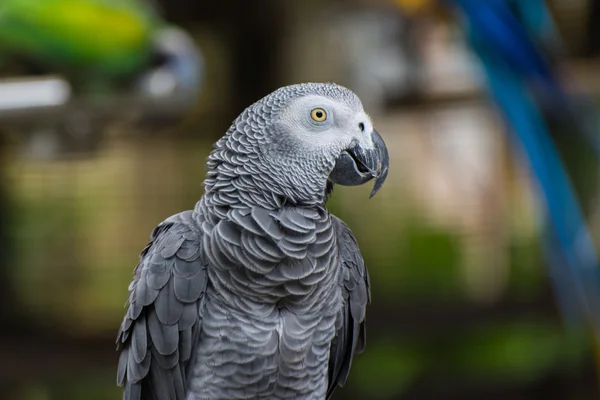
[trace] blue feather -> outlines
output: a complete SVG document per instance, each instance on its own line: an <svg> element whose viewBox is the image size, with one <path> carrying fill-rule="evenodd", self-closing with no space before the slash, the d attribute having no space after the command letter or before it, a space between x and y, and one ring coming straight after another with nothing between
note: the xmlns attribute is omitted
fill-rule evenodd
<svg viewBox="0 0 600 400"><path fill-rule="evenodd" d="M555 48L560 41L544 2L540 0L517 1L513 0L448 0L460 11L469 43L480 58L485 71L491 96L500 110L509 128L514 143L527 159L530 169L538 184L548 217L548 232L546 236L546 254L558 297L568 321L581 323L585 320L593 329L598 339L600 331L600 278L598 274L598 259L592 239L572 184L553 141L543 111L557 112L600 152L595 109L589 101L577 101L564 90L554 71L553 63L545 44Z"/></svg>

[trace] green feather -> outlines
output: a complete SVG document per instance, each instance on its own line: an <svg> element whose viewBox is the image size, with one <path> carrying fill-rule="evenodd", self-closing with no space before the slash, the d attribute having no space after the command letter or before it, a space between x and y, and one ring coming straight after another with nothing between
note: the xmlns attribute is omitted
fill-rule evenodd
<svg viewBox="0 0 600 400"><path fill-rule="evenodd" d="M39 63L57 68L85 70L112 77L131 73L141 66L149 58L151 35L159 23L157 17L142 3L132 0L3 0L0 4L0 48L3 52L23 56Z"/></svg>

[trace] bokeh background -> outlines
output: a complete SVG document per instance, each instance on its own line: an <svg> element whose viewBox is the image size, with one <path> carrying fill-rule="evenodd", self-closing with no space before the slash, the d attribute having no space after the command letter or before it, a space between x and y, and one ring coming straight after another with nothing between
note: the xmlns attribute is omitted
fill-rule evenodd
<svg viewBox="0 0 600 400"><path fill-rule="evenodd" d="M594 355L586 338L566 329L556 305L539 247L542 216L534 186L524 166L507 141L505 127L486 97L478 62L465 45L459 31L441 14L401 12L391 0L215 1L167 0L152 2L162 17L190 34L202 54L202 83L197 100L175 107L174 115L159 115L168 106L133 102L125 89L97 83L98 77L85 68L60 70L60 62L42 66L0 47L0 398L19 400L117 399L115 340L134 267L154 225L172 214L192 207L202 194L205 161L212 144L246 106L280 86L305 81L335 81L357 91L386 142L392 158L387 186L369 201L369 187L337 188L328 207L353 228L372 278L372 304L368 310L368 350L356 359L347 386L335 394L338 399L598 399L598 386ZM549 0L568 53L563 67L573 88L596 96L600 89L600 2L592 0ZM48 109L3 105L20 93L30 100L40 93L23 86L9 87L1 83L41 79L57 73L73 85L73 99L67 106ZM598 167L566 144L567 163L585 183L596 179ZM585 200L593 227L600 222L596 186L591 184ZM63 12L86 24L90 15L75 12L79 0L61 0ZM90 37L101 37L107 33L90 23Z"/></svg>

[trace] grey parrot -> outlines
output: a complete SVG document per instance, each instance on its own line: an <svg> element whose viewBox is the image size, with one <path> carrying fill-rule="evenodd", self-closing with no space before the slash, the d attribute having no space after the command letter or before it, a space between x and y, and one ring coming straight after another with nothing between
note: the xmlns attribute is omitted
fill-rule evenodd
<svg viewBox="0 0 600 400"><path fill-rule="evenodd" d="M344 385L355 353L365 348L365 311L370 298L369 276L355 238L348 227L324 207L334 185L359 185L375 178L371 197L381 188L388 174L389 153L357 96L347 88L331 83L307 83L282 87L245 109L215 146L208 159L208 171L204 182L205 192L193 209L171 216L153 230L150 243L142 251L129 289L128 308L116 339L120 350L117 381L126 400L329 399L336 387Z"/></svg>

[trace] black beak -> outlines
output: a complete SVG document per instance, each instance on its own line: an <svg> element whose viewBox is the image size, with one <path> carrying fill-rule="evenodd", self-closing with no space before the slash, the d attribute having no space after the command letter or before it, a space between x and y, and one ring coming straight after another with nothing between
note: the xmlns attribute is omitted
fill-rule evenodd
<svg viewBox="0 0 600 400"><path fill-rule="evenodd" d="M389 155L385 143L379 134L374 129L372 132L372 139L374 143L374 148L370 149L364 149L358 145L356 145L344 151L337 160L333 170L329 176L329 180L334 183L347 186L354 186L363 184L375 178L374 186L369 197L373 197L383 185L387 177L389 166Z"/></svg>

